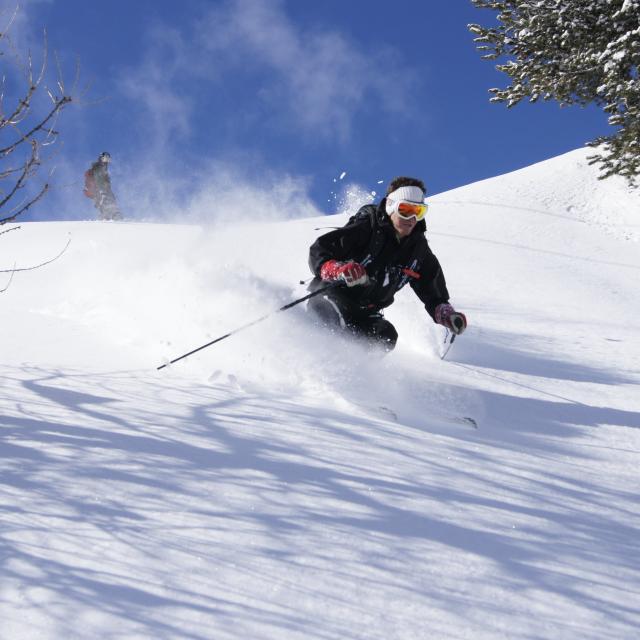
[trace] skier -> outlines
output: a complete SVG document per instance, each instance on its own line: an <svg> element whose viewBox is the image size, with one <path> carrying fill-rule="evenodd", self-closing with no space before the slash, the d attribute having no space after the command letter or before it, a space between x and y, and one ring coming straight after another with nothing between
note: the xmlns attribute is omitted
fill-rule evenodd
<svg viewBox="0 0 640 640"><path fill-rule="evenodd" d="M438 260L429 247L425 234L426 228L424 220L427 209L424 199L426 191L424 183L419 179L402 176L390 181L385 196L377 206L373 204L364 205L344 226L319 237L310 248L309 265L315 276L308 289L314 291L333 281L347 286L336 286L309 300L308 307L325 326L341 329L365 338L389 352L394 349L398 336L395 327L383 317L382 310L392 304L395 293L408 283L413 289L434 321L457 335L466 329L468 323L464 314L456 311L450 303L444 276Z"/></svg>
<svg viewBox="0 0 640 640"><path fill-rule="evenodd" d="M111 160L111 155L107 152L102 152L98 158L85 173L85 180L84 195L93 199L95 208L99 211L98 220L122 220L122 216L111 187L111 182L108 170L108 166Z"/></svg>

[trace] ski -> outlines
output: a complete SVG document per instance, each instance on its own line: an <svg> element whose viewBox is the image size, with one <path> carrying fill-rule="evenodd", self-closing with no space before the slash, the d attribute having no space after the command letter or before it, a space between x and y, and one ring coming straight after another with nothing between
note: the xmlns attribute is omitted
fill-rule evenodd
<svg viewBox="0 0 640 640"><path fill-rule="evenodd" d="M457 425L466 427L470 427L475 430L479 428L477 420L470 416L458 415L448 415L436 414L431 417L435 423L439 422L448 425Z"/></svg>
<svg viewBox="0 0 640 640"><path fill-rule="evenodd" d="M368 405L361 403L350 402L352 405L367 414L389 421L400 423L402 421L395 410L383 405ZM436 414L431 417L435 423L443 423L451 425L458 425L472 428L477 430L479 428L477 420L471 416L457 415L448 415Z"/></svg>
<svg viewBox="0 0 640 640"><path fill-rule="evenodd" d="M477 421L473 418L469 416L459 416L452 419L456 421L456 422L464 425L468 425L474 428L474 429L478 429L478 425Z"/></svg>

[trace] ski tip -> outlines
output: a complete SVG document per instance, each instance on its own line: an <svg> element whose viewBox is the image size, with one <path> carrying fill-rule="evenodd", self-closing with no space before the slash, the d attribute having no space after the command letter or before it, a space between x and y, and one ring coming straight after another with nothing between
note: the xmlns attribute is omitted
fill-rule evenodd
<svg viewBox="0 0 640 640"><path fill-rule="evenodd" d="M478 426L477 422L474 418L467 416L465 416L460 419L465 423L468 424L474 428L478 430Z"/></svg>

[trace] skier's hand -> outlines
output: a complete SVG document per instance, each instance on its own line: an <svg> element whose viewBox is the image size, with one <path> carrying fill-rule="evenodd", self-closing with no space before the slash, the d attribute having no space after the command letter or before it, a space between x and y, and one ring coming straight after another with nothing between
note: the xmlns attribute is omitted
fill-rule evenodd
<svg viewBox="0 0 640 640"><path fill-rule="evenodd" d="M360 263L353 261L342 263L335 260L329 260L322 265L320 275L323 280L343 280L348 287L366 284L369 279L365 269Z"/></svg>
<svg viewBox="0 0 640 640"><path fill-rule="evenodd" d="M457 312L449 303L444 303L437 306L435 310L435 318L436 322L448 328L454 334L458 335L464 332L467 327L467 322L466 317L463 313Z"/></svg>
<svg viewBox="0 0 640 640"><path fill-rule="evenodd" d="M457 335L462 334L466 330L467 326L467 322L466 317L463 313L455 312L449 318L450 328L453 333Z"/></svg>

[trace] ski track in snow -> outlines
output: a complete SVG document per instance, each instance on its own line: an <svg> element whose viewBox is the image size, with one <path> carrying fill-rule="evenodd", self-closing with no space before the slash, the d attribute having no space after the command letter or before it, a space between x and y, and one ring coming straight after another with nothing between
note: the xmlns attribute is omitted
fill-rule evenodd
<svg viewBox="0 0 640 640"><path fill-rule="evenodd" d="M217 228L161 224L29 223L3 241L5 264L34 264L73 237L67 253L46 268L16 276L1 298L1 411L0 638L27 640L106 638L237 639L495 639L632 640L640 627L639 492L640 432L637 198L619 183L597 182L581 151L432 198L429 239L444 267L454 303L469 317L470 327L442 361L443 331L431 323L410 290L402 291L387 316L400 330L398 349L385 359L315 328L296 306L158 373L155 367L303 295L307 251L319 225L340 224L347 216ZM477 419L478 429L454 421L464 415ZM517 202L512 211L486 203ZM237 254L239 232L248 255Z"/></svg>

